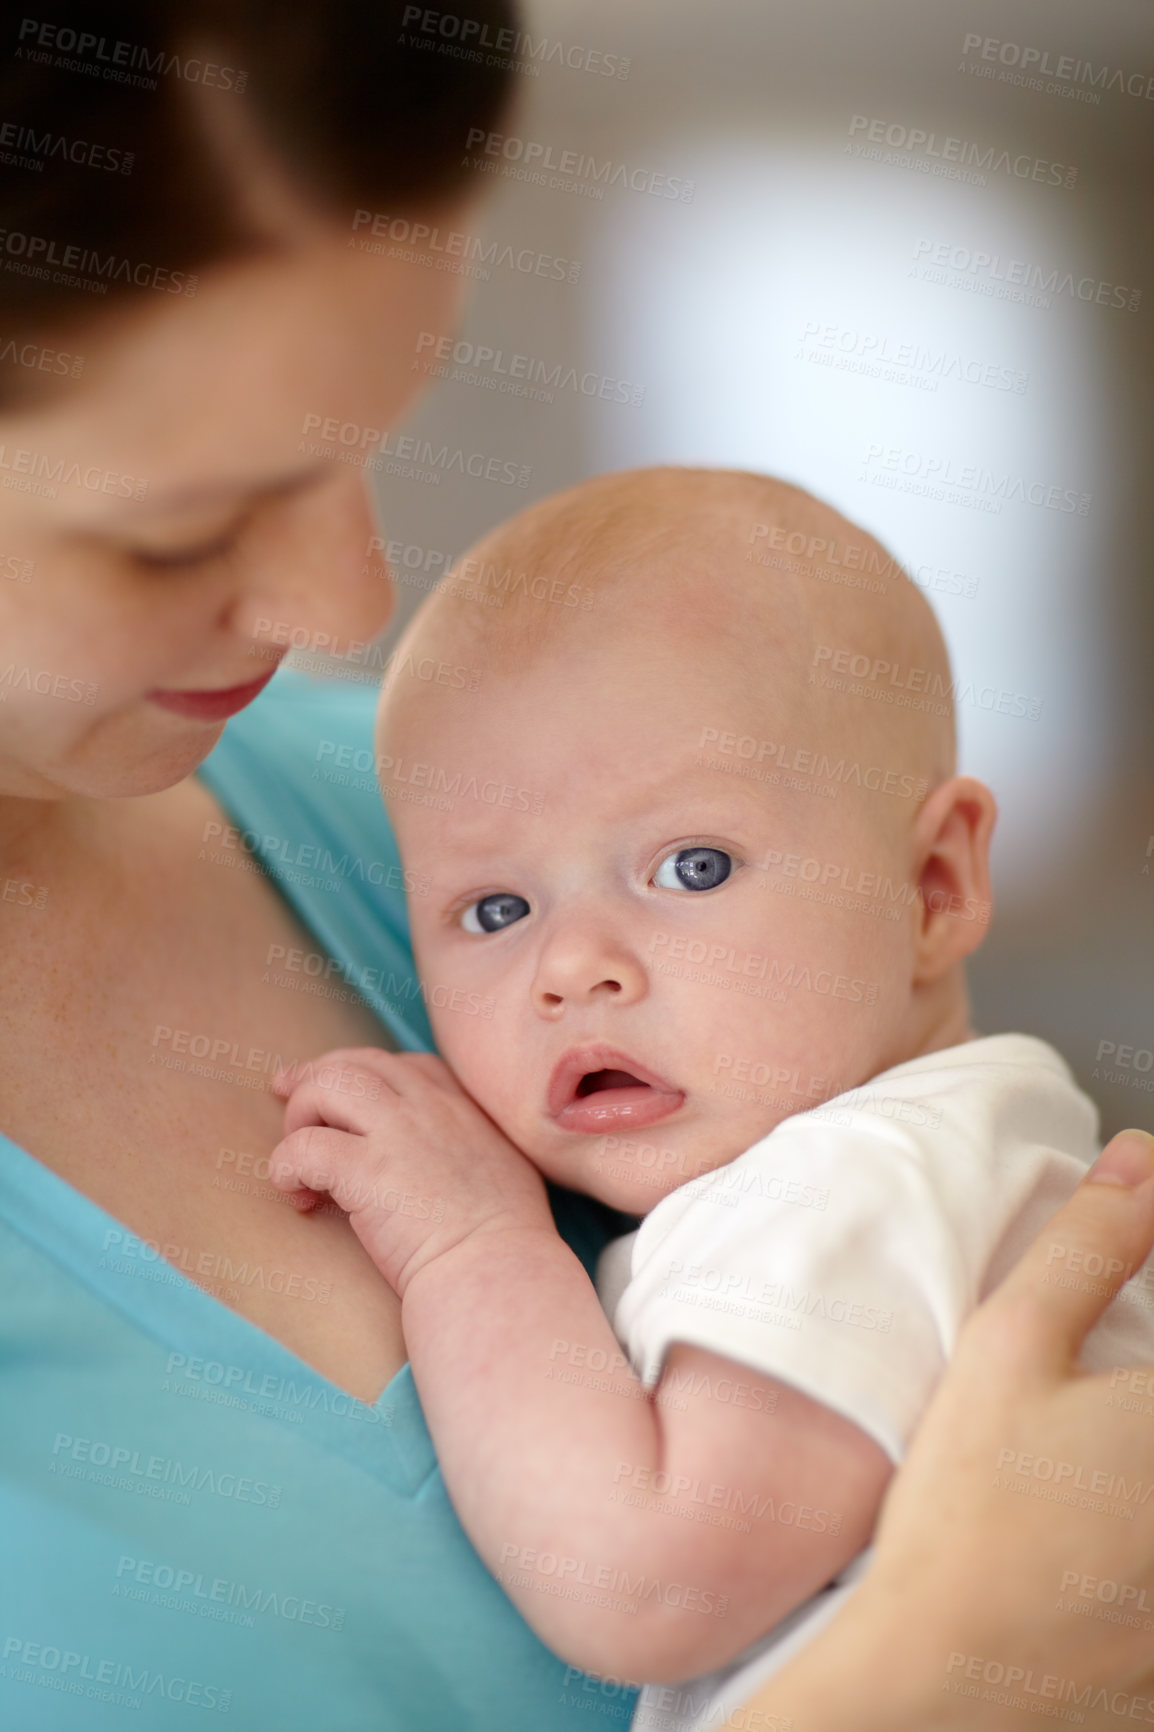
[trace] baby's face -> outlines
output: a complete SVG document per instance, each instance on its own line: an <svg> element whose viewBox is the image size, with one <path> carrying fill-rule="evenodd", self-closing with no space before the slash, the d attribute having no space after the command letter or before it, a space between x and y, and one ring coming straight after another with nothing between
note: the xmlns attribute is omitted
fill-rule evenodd
<svg viewBox="0 0 1154 1732"><path fill-rule="evenodd" d="M438 1046L468 1091L547 1176L638 1215L694 1176L726 1164L776 1124L908 1057L913 945L911 903L899 895L897 920L806 896L815 873L856 885L860 872L903 884L914 804L837 783L835 797L792 786L771 745L853 757L853 746L808 738L798 715L796 675L767 693L772 669L751 689L721 648L599 644L567 653L564 643L519 674L487 672L476 694L447 690L407 699L380 739L378 763L405 864L429 879L430 891L410 904L414 945ZM727 734L757 741L760 758L716 757L716 742ZM753 763L763 779L724 772Z"/></svg>

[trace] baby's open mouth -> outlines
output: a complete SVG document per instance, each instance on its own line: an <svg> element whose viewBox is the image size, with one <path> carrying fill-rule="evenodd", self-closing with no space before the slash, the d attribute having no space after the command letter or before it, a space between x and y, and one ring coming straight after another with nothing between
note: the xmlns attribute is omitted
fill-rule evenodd
<svg viewBox="0 0 1154 1732"><path fill-rule="evenodd" d="M586 1133L609 1132L651 1124L671 1115L684 1104L685 1093L624 1053L600 1047L571 1048L554 1067L548 1090L547 1111L563 1129Z"/></svg>
<svg viewBox="0 0 1154 1732"><path fill-rule="evenodd" d="M609 1069L602 1069L584 1074L577 1085L576 1096L580 1098L600 1091L627 1088L650 1087L628 1071Z"/></svg>

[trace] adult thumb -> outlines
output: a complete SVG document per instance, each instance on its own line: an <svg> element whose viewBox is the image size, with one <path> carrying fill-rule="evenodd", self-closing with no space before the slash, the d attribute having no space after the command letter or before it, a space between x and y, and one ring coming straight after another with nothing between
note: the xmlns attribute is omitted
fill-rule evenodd
<svg viewBox="0 0 1154 1732"><path fill-rule="evenodd" d="M1077 1359L1085 1337L1127 1280L1137 1272L1154 1246L1154 1136L1132 1128L1113 1136L1066 1204L1053 1215L989 1301L987 1322L996 1333L997 1315L1003 1323L1013 1316L1017 1326L1009 1330L1012 1356L1036 1373L1063 1375Z"/></svg>

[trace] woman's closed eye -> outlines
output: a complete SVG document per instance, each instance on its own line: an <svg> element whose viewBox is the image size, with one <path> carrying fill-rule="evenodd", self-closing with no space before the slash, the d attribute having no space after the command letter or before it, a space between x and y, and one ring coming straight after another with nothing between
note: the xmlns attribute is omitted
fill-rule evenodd
<svg viewBox="0 0 1154 1732"><path fill-rule="evenodd" d="M238 542L240 525L232 525L227 531L190 545L172 548L136 548L132 550L132 558L136 564L150 570L182 569L198 566L223 557L232 552Z"/></svg>
<svg viewBox="0 0 1154 1732"><path fill-rule="evenodd" d="M224 559L236 552L251 523L282 513L297 500L310 498L330 477L328 464L311 464L281 479L248 487L239 497L224 503L209 514L181 512L178 520L158 525L128 546L127 552L136 565L147 570L190 569Z"/></svg>
<svg viewBox="0 0 1154 1732"><path fill-rule="evenodd" d="M530 913L530 906L524 898L513 893L497 892L489 894L467 907L461 915L461 925L464 930L475 933L490 933L502 930L522 919Z"/></svg>
<svg viewBox="0 0 1154 1732"><path fill-rule="evenodd" d="M727 851L709 846L697 845L680 849L667 855L660 863L654 875L653 882L658 888L700 892L714 889L729 878L734 868L734 859Z"/></svg>

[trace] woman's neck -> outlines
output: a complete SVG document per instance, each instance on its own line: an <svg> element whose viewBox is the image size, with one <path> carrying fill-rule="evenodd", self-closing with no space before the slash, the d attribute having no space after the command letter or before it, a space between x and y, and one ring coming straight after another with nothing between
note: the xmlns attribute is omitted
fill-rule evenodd
<svg viewBox="0 0 1154 1732"><path fill-rule="evenodd" d="M54 799L29 798L16 795L0 795L0 873L9 876L15 872L26 871L50 859L59 857L64 847L76 841L74 797Z"/></svg>
<svg viewBox="0 0 1154 1732"><path fill-rule="evenodd" d="M93 798L72 793L58 798L27 798L0 794L0 893L5 880L17 877L56 881L100 878L105 865L121 879L129 866L155 847L162 833L197 796L197 784L190 778L158 793L128 798Z"/></svg>

